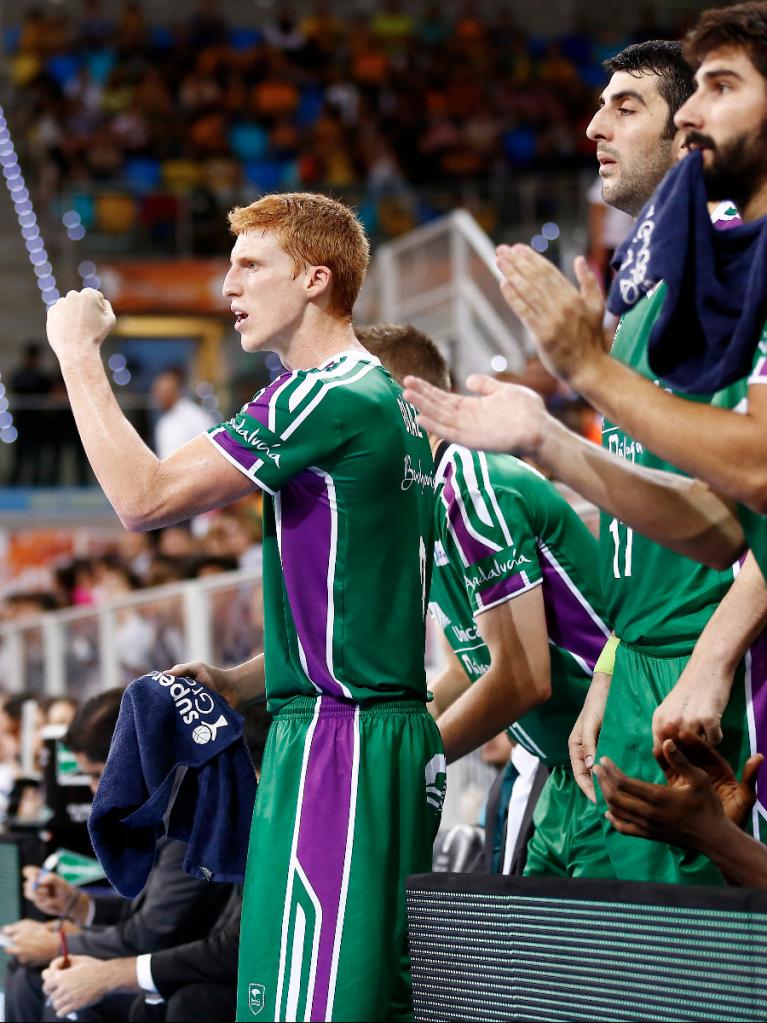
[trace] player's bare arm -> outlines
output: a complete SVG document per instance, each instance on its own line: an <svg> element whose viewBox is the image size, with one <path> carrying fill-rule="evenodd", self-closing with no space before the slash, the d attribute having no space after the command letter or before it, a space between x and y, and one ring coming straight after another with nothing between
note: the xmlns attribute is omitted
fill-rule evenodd
<svg viewBox="0 0 767 1023"><path fill-rule="evenodd" d="M549 261L526 246L500 247L498 264L505 278L501 288L507 301L532 334L545 365L561 379L566 381L596 408L650 450L691 475L705 480L712 486L760 513L767 512L767 396L758 385L749 387L748 411L743 415L708 404L688 401L673 395L605 354L602 342L601 317L602 301L596 279L581 256L574 262L580 292Z"/></svg>
<svg viewBox="0 0 767 1023"><path fill-rule="evenodd" d="M744 534L729 502L716 494L702 481L639 466L615 456L568 430L548 413L540 396L527 388L501 382L485 376L471 376L467 385L481 396L476 398L444 392L417 378L407 377L405 397L420 409L422 425L433 434L477 448L506 451L529 456L551 476L567 484L590 501L649 538L681 554L719 569L729 567L745 547Z"/></svg>
<svg viewBox="0 0 767 1023"><path fill-rule="evenodd" d="M540 585L476 616L478 629L491 654L491 664L487 672L468 689L438 720L448 762L455 760L488 741L534 707L548 699L551 693L550 660L543 594Z"/></svg>
<svg viewBox="0 0 767 1023"><path fill-rule="evenodd" d="M767 623L767 586L753 555L749 554L731 588L717 608L697 642L687 666L672 690L656 710L653 717L653 732L654 744L657 750L666 738L674 738L683 731L701 735L714 745L722 740L721 719L729 701L736 669L749 648Z"/></svg>
<svg viewBox="0 0 767 1023"><path fill-rule="evenodd" d="M597 802L592 773L598 740L604 718L606 705L613 674L595 671L582 709L574 725L568 741L568 748L575 781L587 797L593 803Z"/></svg>
<svg viewBox="0 0 767 1023"><path fill-rule="evenodd" d="M125 527L131 530L146 530L161 527L227 504L252 491L253 483L217 453L204 435L196 438L162 462L141 439L120 408L110 386L101 358L100 347L114 325L115 317L110 305L98 291L86 289L81 292L71 292L49 309L48 317L48 339L59 361L72 409L86 454L100 485Z"/></svg>
<svg viewBox="0 0 767 1023"><path fill-rule="evenodd" d="M441 673L428 685L433 697L427 708L436 720L470 687L470 680L446 639L443 633L440 629L438 641L445 660L445 666Z"/></svg>

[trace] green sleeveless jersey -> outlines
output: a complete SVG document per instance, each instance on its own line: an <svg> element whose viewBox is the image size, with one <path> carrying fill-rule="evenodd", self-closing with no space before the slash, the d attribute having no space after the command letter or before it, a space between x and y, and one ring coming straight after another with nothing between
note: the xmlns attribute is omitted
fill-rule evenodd
<svg viewBox="0 0 767 1023"><path fill-rule="evenodd" d="M586 694L596 660L610 632L604 620L597 565L598 553L595 539L556 488L539 473L515 457L472 451L457 445L444 445L438 454L435 492L434 571L430 594L430 609L470 680L480 679L490 665L490 654L479 633L475 619L485 611L542 585L551 660L552 697L509 726L512 737L548 764L569 764L567 741Z"/></svg>
<svg viewBox="0 0 767 1023"><path fill-rule="evenodd" d="M679 656L690 653L699 635L733 581L733 570L716 571L675 553L643 536L605 512L600 515L600 570L609 621L623 641L640 647L648 654ZM621 318L611 356L661 386L650 369L647 359L647 346L651 329L661 309L666 293L665 285L661 284ZM678 469L646 449L613 423L604 419L601 443L613 454L643 466L681 474ZM731 409L743 406L747 396L747 382L745 378L712 396L684 396L686 400L704 402Z"/></svg>
<svg viewBox="0 0 767 1023"><path fill-rule="evenodd" d="M208 435L217 450L264 491L263 574L266 681L269 709L276 711L292 697L321 694L358 701L403 698L425 699L424 644L426 598L432 563L433 465L428 440L416 423L416 410L402 399L400 390L375 356L351 349L313 369L285 373L261 391L234 418L213 428Z"/></svg>

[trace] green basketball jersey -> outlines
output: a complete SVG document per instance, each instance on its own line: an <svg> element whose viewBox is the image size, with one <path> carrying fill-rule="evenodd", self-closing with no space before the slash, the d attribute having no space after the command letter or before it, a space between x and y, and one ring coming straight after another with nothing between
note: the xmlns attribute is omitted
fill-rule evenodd
<svg viewBox="0 0 767 1023"><path fill-rule="evenodd" d="M763 574L767 580L767 516L758 513L743 505L739 504L737 509L740 522L745 534L747 542ZM748 382L750 386L763 385L767 384L767 325L765 325L756 351L753 370Z"/></svg>
<svg viewBox="0 0 767 1023"><path fill-rule="evenodd" d="M641 647L645 652L674 656L689 653L713 612L733 582L733 570L715 571L676 553L644 537L603 511L600 518L600 569L608 616L617 634L626 642ZM667 290L662 283L620 320L612 351L612 356L641 375L658 383L648 365L647 346L651 329L660 312ZM612 454L646 467L680 473L678 469L649 451L609 420L603 422L602 443ZM712 396L683 396L687 399L734 409L746 400L748 383L744 379Z"/></svg>
<svg viewBox="0 0 767 1023"><path fill-rule="evenodd" d="M401 399L401 392L375 356L351 349L312 369L285 373L261 391L235 417L211 430L208 438L225 457L264 491L263 573L266 680L269 708L276 711L292 696L322 694L359 701L408 697L425 700L424 645L425 604L432 560L433 466L428 440L416 423L416 410Z"/></svg>
<svg viewBox="0 0 767 1023"><path fill-rule="evenodd" d="M585 698L595 662L609 634L603 615L598 574L597 542L558 490L534 469L512 456L471 451L456 444L441 447L435 474L436 483L434 572L430 594L430 609L471 681L480 678L490 665L490 654L478 631L476 619L480 614L537 586L542 586L550 644L552 697L509 727L513 738L549 764L569 763L567 739Z"/></svg>

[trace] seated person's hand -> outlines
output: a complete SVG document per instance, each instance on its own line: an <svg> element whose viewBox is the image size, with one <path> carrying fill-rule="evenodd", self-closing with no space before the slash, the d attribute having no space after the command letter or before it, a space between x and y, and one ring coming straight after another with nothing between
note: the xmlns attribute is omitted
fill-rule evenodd
<svg viewBox="0 0 767 1023"><path fill-rule="evenodd" d="M757 774L764 758L760 753L746 760L740 782L728 761L708 742L697 734L684 730L677 737L676 746L691 765L704 771L722 805L725 815L737 825L742 826L756 799ZM680 773L660 749L655 752L656 758L667 779L669 785L686 785L686 775Z"/></svg>
<svg viewBox="0 0 767 1023"><path fill-rule="evenodd" d="M47 969L42 972L43 988L58 1016L64 1017L77 1010L101 1001L113 988L110 975L110 962L100 960L87 956L74 955L69 957L69 965L65 967L63 957L56 957Z"/></svg>
<svg viewBox="0 0 767 1023"><path fill-rule="evenodd" d="M24 882L24 897L34 904L40 911L52 916L62 916L70 908L76 889L55 873L47 873L38 881L41 871L40 867L30 866L25 866L22 871Z"/></svg>
<svg viewBox="0 0 767 1023"><path fill-rule="evenodd" d="M729 764L713 750L705 751L696 744L701 741L686 732L685 752L671 739L663 741L658 757L669 782L664 786L628 777L607 757L603 757L595 768L600 787L609 808L606 815L615 829L624 834L656 840L705 852L716 846L730 822L743 817L752 804L756 773L763 757L751 757L744 770L744 780L739 784ZM688 750L706 766L696 766L685 754Z"/></svg>
<svg viewBox="0 0 767 1023"><path fill-rule="evenodd" d="M3 928L2 933L13 942L4 950L10 955L15 955L21 964L27 966L45 966L55 957L59 949L59 937L58 932L52 929L53 923L44 923L27 919L23 919Z"/></svg>

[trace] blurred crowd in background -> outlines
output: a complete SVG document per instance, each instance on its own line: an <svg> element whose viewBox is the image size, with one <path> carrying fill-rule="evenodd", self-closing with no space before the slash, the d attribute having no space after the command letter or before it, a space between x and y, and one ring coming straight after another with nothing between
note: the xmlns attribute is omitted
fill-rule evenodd
<svg viewBox="0 0 767 1023"><path fill-rule="evenodd" d="M266 13L259 29L229 25L213 0L201 0L195 16L169 24L154 24L149 6L128 0L116 20L104 15L99 0L86 0L76 18L62 7L30 11L20 28L5 32L15 97L11 121L45 193L51 200L64 189L87 229L92 222L116 232L141 219L158 243L174 223L179 202L188 201L207 226L195 232L195 251L224 251L227 244L226 225L217 214L206 219L206 211L278 189L325 190L357 196L363 221L372 236L392 237L454 206L453 188L467 182L497 190L512 176L526 170L543 173L593 167L593 147L584 136L603 77L600 62L631 41L679 36L686 26L659 24L651 6L637 9L635 25L626 33L575 29L560 37L532 36L519 29L509 9L489 14L467 2L453 18L432 2L417 15L398 0L390 0L374 13L339 17L327 0L319 0L305 17ZM98 193L116 182L139 202Z"/></svg>
<svg viewBox="0 0 767 1023"><path fill-rule="evenodd" d="M201 518L194 523L168 527L151 533L116 532L114 541L104 541L102 553L91 557L78 557L50 565L50 587L21 591L15 589L0 602L0 621L18 620L50 610L78 607L95 607L100 604L143 589L234 570L259 571L261 566L261 502L257 494L234 505Z"/></svg>

